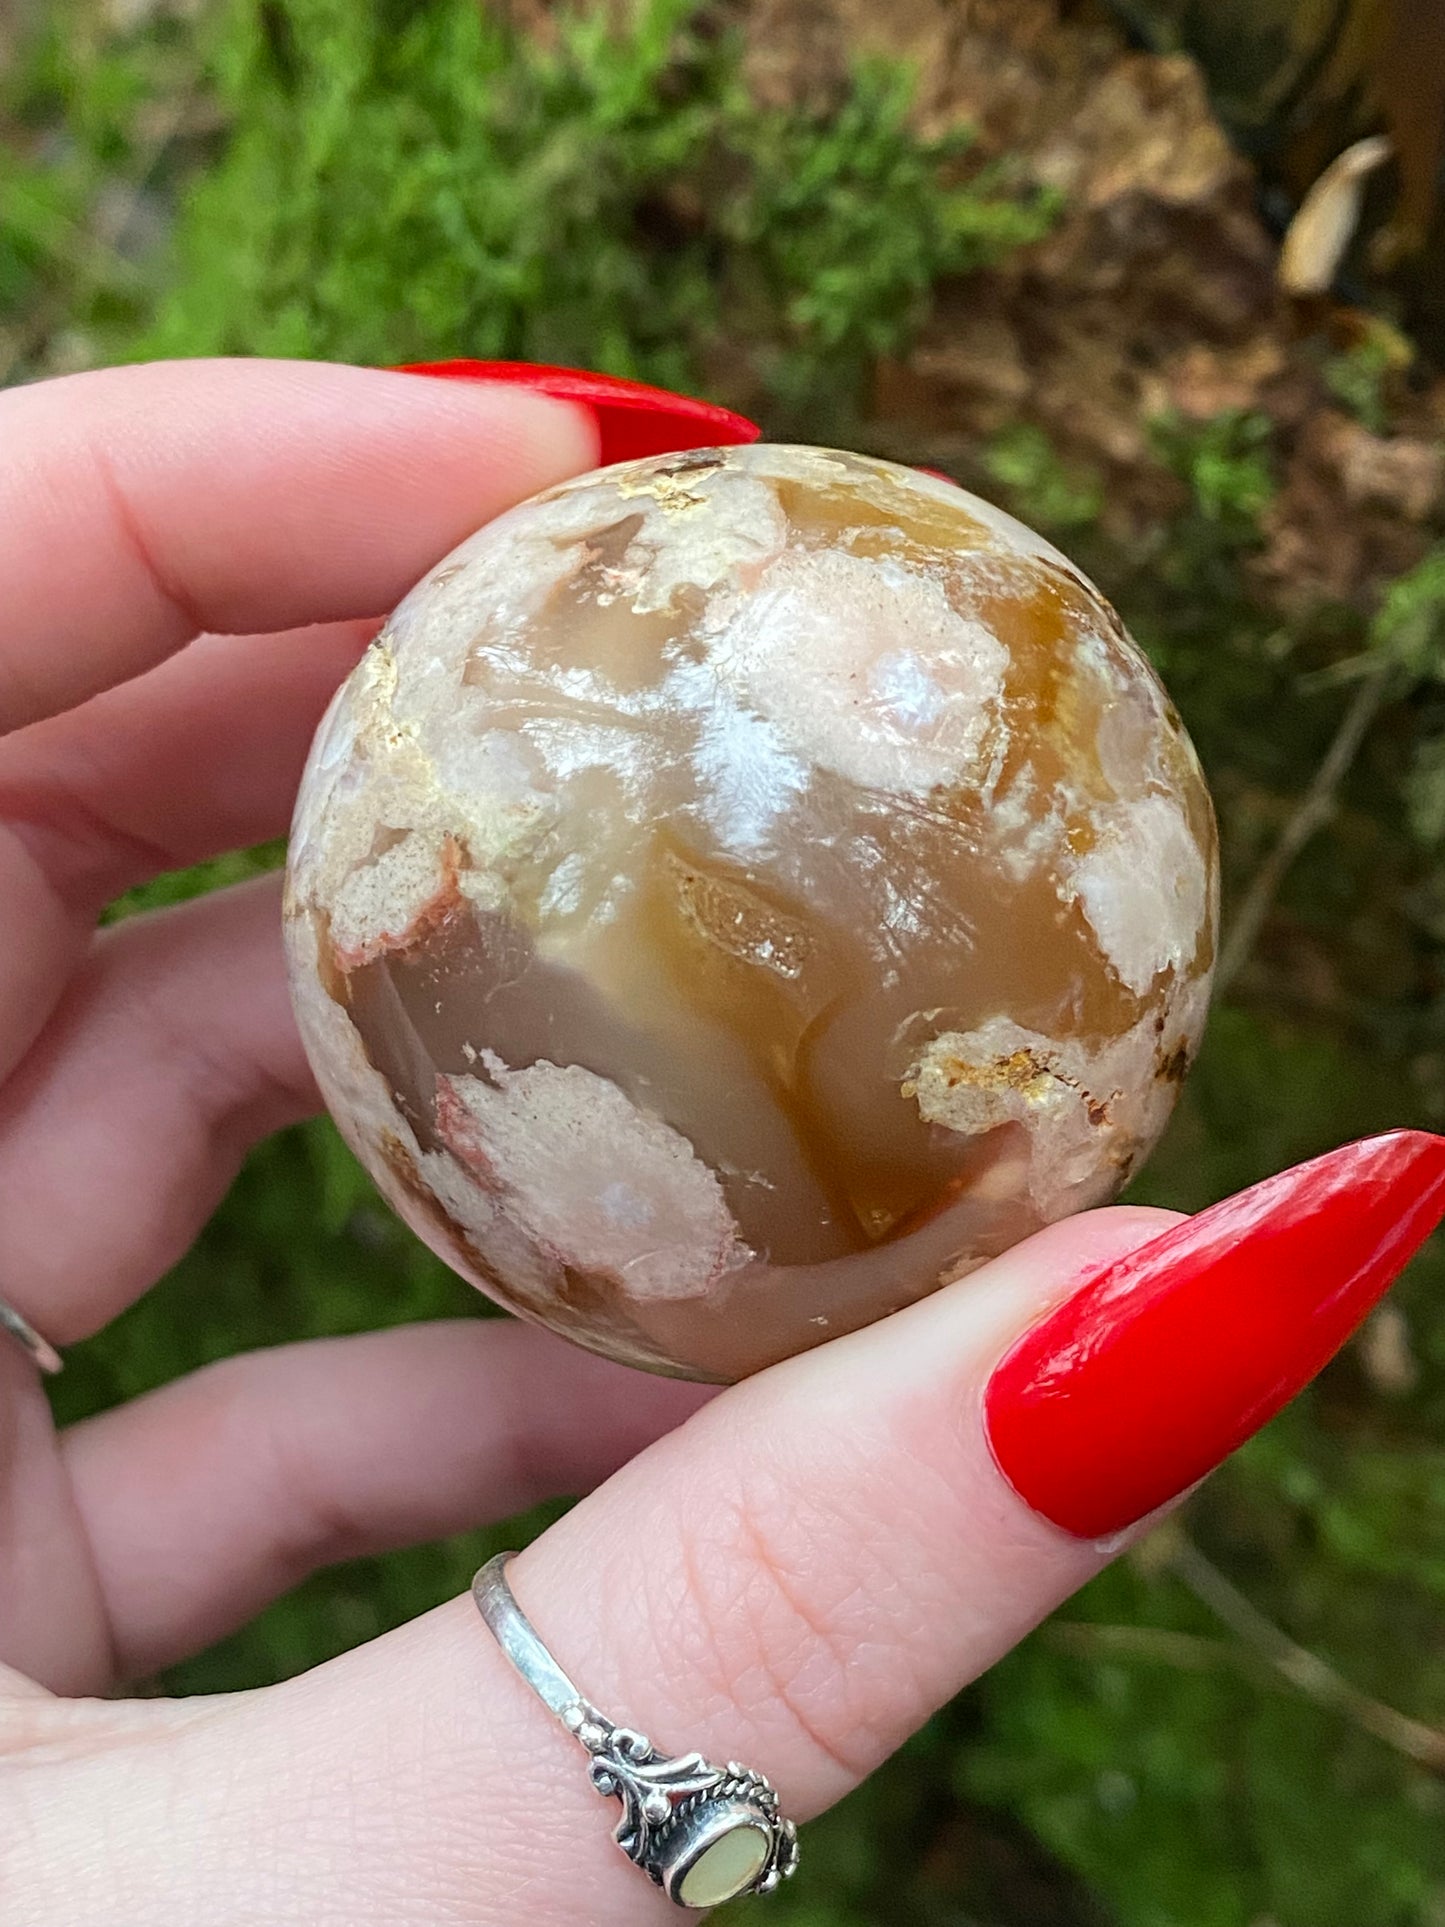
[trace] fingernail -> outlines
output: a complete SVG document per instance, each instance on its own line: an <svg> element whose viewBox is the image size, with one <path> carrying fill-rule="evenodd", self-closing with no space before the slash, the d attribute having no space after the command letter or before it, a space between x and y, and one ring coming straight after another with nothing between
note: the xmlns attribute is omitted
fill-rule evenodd
<svg viewBox="0 0 1445 1927"><path fill-rule="evenodd" d="M1347 1146L1267 1180L1193 1217L1095 1275L1013 1347L993 1373L985 1394L985 1426L997 1465L1025 1502L1053 1523L1084 1539L1103 1539L1133 1524L1192 1486L1292 1399L1342 1346L1445 1213L1445 1137L1399 1130Z"/></svg>
<svg viewBox="0 0 1445 1927"><path fill-rule="evenodd" d="M642 457L716 446L749 444L760 439L761 430L748 419L720 406L634 381L586 371L525 362L456 360L408 365L396 371L445 379L509 383L590 407L599 425L602 466Z"/></svg>

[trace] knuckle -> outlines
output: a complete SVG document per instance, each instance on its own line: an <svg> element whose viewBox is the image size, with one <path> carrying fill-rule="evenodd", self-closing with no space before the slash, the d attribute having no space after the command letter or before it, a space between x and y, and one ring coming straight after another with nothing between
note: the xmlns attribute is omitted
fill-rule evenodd
<svg viewBox="0 0 1445 1927"><path fill-rule="evenodd" d="M805 1745L821 1767L852 1785L900 1740L899 1712L918 1703L912 1657L921 1614L899 1572L875 1466L834 1464L826 1481L809 1478L753 1446L726 1494L687 1511L682 1530L679 1596L670 1631L682 1638L694 1682L704 1681L718 1702L739 1714L750 1732Z"/></svg>

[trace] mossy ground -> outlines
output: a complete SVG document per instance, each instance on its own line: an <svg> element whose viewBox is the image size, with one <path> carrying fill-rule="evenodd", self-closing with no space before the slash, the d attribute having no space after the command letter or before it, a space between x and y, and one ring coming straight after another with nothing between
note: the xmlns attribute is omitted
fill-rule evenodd
<svg viewBox="0 0 1445 1927"><path fill-rule="evenodd" d="M955 134L925 141L911 128L908 74L875 62L817 112L754 105L723 10L652 0L620 37L593 16L529 38L470 0L219 0L198 12L155 10L124 34L76 18L18 55L0 93L12 153L0 198L0 363L12 377L140 354L269 352L386 362L459 353L582 362L685 386L704 377L763 413L770 432L864 442L873 365L905 350L934 293L1046 233L1061 204ZM1167 1534L1119 1564L955 1706L806 1841L804 1871L770 1914L797 1927L1270 1927L1440 1927L1445 1920L1445 1785L1366 1728L1356 1701L1290 1686L1246 1616L1226 1622L1198 1595L1201 1557L1359 1694L1445 1726L1445 1256L1432 1249L1410 1270L1392 1314L1191 1503L1185 1541ZM1377 718L1222 1003L1170 1137L1136 1194L1189 1209L1342 1139L1390 1124L1445 1124L1445 902L1432 852L1445 824L1445 573L1436 550L1371 609L1319 605L1281 615L1248 577L1277 484L1278 438L1268 418L1230 410L1204 424L1160 417L1154 459L1176 480L1144 551L1125 552L1100 526L1106 480L1021 425L979 452L993 486L1091 566L1161 665L1203 752L1225 819L1231 910L1240 908L1365 680L1379 678ZM327 1125L315 1123L260 1148L192 1254L141 1304L74 1356L56 1394L64 1418L92 1410L238 1348L478 1309L475 1298L385 1213ZM216 1690L274 1680L400 1621L463 1587L483 1551L537 1522L325 1574L165 1682L174 1691ZM275 859L263 851L157 884L126 909L151 907ZM1328 378L1380 430L1382 369L1356 358Z"/></svg>

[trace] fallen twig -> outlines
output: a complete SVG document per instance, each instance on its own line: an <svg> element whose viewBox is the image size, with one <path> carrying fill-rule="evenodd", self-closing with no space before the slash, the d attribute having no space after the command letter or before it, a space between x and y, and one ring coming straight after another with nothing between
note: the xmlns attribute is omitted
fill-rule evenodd
<svg viewBox="0 0 1445 1927"><path fill-rule="evenodd" d="M1295 1642L1263 1614L1206 1557L1185 1534L1170 1535L1166 1562L1169 1569L1225 1626L1265 1660L1270 1667L1306 1698L1345 1717L1359 1728L1430 1771L1445 1775L1445 1733L1399 1712L1350 1684L1318 1655Z"/></svg>
<svg viewBox="0 0 1445 1927"><path fill-rule="evenodd" d="M1396 678L1396 665L1383 655L1362 679L1328 749L1279 838L1250 883L1228 933L1215 978L1216 994L1226 989L1250 955L1284 879L1298 854L1330 817L1340 789L1377 714L1388 697Z"/></svg>

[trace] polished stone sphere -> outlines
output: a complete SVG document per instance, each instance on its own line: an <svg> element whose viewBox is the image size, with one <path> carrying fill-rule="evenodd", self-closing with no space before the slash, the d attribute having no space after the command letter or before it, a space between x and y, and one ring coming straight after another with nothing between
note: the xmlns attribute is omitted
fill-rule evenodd
<svg viewBox="0 0 1445 1927"><path fill-rule="evenodd" d="M850 453L761 444L630 462L551 489L483 529L437 566L403 602L337 696L318 735L296 809L285 914L296 1011L317 1078L342 1131L396 1210L455 1268L511 1308L616 1359L684 1375L727 1381L877 1319L964 1274L1044 1224L1113 1197L1157 1140L1203 1029L1216 933L1216 839L1209 796L1177 714L1107 601L1056 551L1016 521L943 480Z"/></svg>

